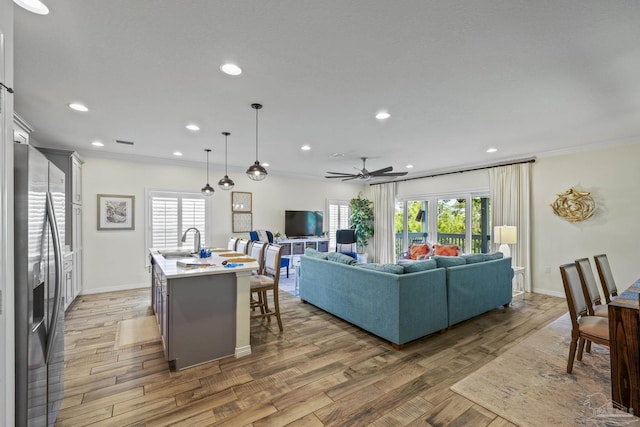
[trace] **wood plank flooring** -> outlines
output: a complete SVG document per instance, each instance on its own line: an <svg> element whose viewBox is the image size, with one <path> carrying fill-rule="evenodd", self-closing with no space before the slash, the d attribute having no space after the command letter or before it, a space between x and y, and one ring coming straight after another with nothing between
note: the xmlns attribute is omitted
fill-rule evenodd
<svg viewBox="0 0 640 427"><path fill-rule="evenodd" d="M449 387L567 311L565 299L533 294L516 298L509 309L496 310L453 327L447 332L426 337L396 351L388 343L284 292L280 293L284 332L279 333L276 321L252 320L251 330L252 355L238 359L231 357L176 372L169 371L160 342L118 350L114 349L116 326L119 320L151 314L149 289L81 296L67 312L65 328L65 397L55 426L270 426L505 426L513 424L451 391Z"/></svg>

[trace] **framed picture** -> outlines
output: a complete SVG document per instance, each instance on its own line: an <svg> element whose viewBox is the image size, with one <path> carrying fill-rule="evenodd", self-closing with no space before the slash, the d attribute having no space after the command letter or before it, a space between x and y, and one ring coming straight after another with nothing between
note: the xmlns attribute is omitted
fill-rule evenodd
<svg viewBox="0 0 640 427"><path fill-rule="evenodd" d="M234 191L232 194L232 212L252 212L252 192L238 192Z"/></svg>
<svg viewBox="0 0 640 427"><path fill-rule="evenodd" d="M97 217L98 223L97 230L134 230L134 196L98 194L97 197L98 213Z"/></svg>
<svg viewBox="0 0 640 427"><path fill-rule="evenodd" d="M232 232L236 233L237 232L248 232L252 230L252 213L241 213L235 212L231 215L233 216L232 221L233 221L232 228Z"/></svg>

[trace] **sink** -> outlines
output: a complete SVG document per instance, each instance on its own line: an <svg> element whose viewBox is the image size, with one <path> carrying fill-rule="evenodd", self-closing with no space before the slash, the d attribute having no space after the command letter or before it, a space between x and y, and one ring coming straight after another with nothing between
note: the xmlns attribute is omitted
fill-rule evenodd
<svg viewBox="0 0 640 427"><path fill-rule="evenodd" d="M158 254L162 255L165 259L171 259L188 258L196 256L189 251L185 250L181 251L172 250L166 251L160 250L159 249Z"/></svg>

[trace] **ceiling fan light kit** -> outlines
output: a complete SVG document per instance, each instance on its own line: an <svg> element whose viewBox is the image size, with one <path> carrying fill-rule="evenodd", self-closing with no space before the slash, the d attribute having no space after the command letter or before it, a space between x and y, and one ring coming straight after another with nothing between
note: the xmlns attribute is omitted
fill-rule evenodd
<svg viewBox="0 0 640 427"><path fill-rule="evenodd" d="M374 178L397 177L406 175L409 172L392 172L393 168L390 166L373 171L368 171L366 168L366 163L367 157L361 157L363 164L362 168L359 172L355 174L336 172L326 172L330 175L324 178L340 178L344 181L355 180L366 182Z"/></svg>
<svg viewBox="0 0 640 427"><path fill-rule="evenodd" d="M258 110L262 108L262 104L255 103L250 105L256 112L256 159L253 165L252 165L247 169L246 173L249 178L255 181L261 181L265 179L267 175L267 171L264 167L260 165L258 158Z"/></svg>

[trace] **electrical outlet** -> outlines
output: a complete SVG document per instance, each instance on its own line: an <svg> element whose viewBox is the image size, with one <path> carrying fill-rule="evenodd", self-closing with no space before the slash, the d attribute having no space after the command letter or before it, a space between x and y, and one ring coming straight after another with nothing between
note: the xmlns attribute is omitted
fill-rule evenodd
<svg viewBox="0 0 640 427"><path fill-rule="evenodd" d="M544 269L544 273L546 274L550 274L551 272L551 267L547 266Z"/></svg>

